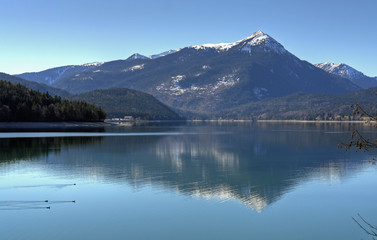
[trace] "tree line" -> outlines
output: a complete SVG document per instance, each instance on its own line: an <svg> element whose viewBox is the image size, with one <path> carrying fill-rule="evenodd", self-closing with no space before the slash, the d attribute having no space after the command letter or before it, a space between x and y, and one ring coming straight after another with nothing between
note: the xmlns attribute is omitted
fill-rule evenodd
<svg viewBox="0 0 377 240"><path fill-rule="evenodd" d="M29 89L19 84L16 84L0 80L0 121L37 122L54 122L67 121L92 122L103 121L107 114L99 107L87 103L83 101L73 101L63 100L58 96L53 97L46 93L41 93L41 92Z"/></svg>

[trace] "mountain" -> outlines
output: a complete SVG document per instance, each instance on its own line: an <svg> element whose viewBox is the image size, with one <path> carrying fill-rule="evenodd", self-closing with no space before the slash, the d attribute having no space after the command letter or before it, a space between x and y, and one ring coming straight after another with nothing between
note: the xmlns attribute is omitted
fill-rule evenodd
<svg viewBox="0 0 377 240"><path fill-rule="evenodd" d="M38 91L32 90L24 86L6 81L0 80L0 121L13 122L54 122L69 121L92 122L104 121L106 115L101 108L89 104L85 102L62 100L61 97L53 97L46 93L42 93Z"/></svg>
<svg viewBox="0 0 377 240"><path fill-rule="evenodd" d="M178 50L170 50L163 52L159 54L149 55L151 56L145 56L138 53L136 53L132 55L128 58L125 60L129 60L144 59L154 59L162 57L176 52L180 50L181 49L176 49Z"/></svg>
<svg viewBox="0 0 377 240"><path fill-rule="evenodd" d="M49 86L39 83L32 81L25 80L21 78L17 77L4 73L0 73L0 80L3 80L8 81L14 83L18 83L31 89L40 91L41 92L48 92L50 95L55 96L60 96L64 97L70 94L67 91Z"/></svg>
<svg viewBox="0 0 377 240"><path fill-rule="evenodd" d="M68 97L72 100L86 101L101 107L106 111L108 118L130 116L137 118L138 117L149 120L175 120L182 119L181 117L156 99L151 95L134 90L114 88L113 89L97 90Z"/></svg>
<svg viewBox="0 0 377 240"><path fill-rule="evenodd" d="M180 50L181 49L176 49L178 50L170 50L163 52L162 53L148 56L148 58L153 59L154 59L168 55L176 52Z"/></svg>
<svg viewBox="0 0 377 240"><path fill-rule="evenodd" d="M315 66L324 70L325 71L348 79L357 85L364 89L377 86L377 78L368 77L361 72L343 63L333 64L335 63L326 62L325 63L315 64Z"/></svg>
<svg viewBox="0 0 377 240"><path fill-rule="evenodd" d="M144 59L150 59L146 56L142 55L138 53L136 53L132 55L128 58L125 60L129 60Z"/></svg>
<svg viewBox="0 0 377 240"><path fill-rule="evenodd" d="M102 62L92 62L94 63L89 63L81 65L71 65L53 68L49 69L39 72L31 72L14 75L27 80L46 84L47 85L51 85L63 78L68 77L72 77L83 72L91 71L103 64ZM126 60L145 59L154 59L174 53L179 50L169 50L162 53L149 56L145 56L138 53L132 55Z"/></svg>
<svg viewBox="0 0 377 240"><path fill-rule="evenodd" d="M94 63L90 63L81 65L72 65L53 68L45 70L46 71L36 72L24 73L16 75L15 76L31 81L42 83L47 85L51 85L58 81L62 78L74 75L83 72L89 71L101 65L103 63L95 62Z"/></svg>
<svg viewBox="0 0 377 240"><path fill-rule="evenodd" d="M377 94L376 96L377 87L366 89L338 95L324 94L314 94L299 92L287 96L269 99L265 99L260 101L243 105L232 109L228 109L212 115L203 115L199 118L207 119L205 118L214 119L218 118L229 119L249 119L270 120L274 119L279 120L355 120L360 119L360 116L353 116L353 109L352 105L359 104L368 112L373 115L377 115L377 108L376 104ZM186 113L188 118L199 117L190 113Z"/></svg>
<svg viewBox="0 0 377 240"><path fill-rule="evenodd" d="M52 85L74 93L79 93L102 88L124 87L138 90L151 94L164 103L173 108L200 113L217 112L227 108L232 108L267 98L284 96L300 91L310 93L341 93L353 91L361 88L348 80L322 70L305 61L299 59L284 48L281 44L265 33L259 31L244 39L233 43L207 44L186 47L168 55L153 59L140 57L132 58L104 63L91 71L83 72L73 76L63 78Z"/></svg>

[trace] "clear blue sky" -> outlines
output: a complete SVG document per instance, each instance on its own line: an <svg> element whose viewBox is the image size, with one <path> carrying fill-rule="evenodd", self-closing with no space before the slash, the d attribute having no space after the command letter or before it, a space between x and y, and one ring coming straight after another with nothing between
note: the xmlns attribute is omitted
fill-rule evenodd
<svg viewBox="0 0 377 240"><path fill-rule="evenodd" d="M370 76L377 76L377 0L230 0L226 1L184 0L102 0L0 0L0 30L0 71L12 74L30 71L38 71L53 67L72 64L80 64L97 61L107 61L126 58L136 52L147 55L187 46L206 43L232 42L244 38L258 30L262 30L284 45L286 49L302 59L314 63L325 62L343 62L352 66Z"/></svg>

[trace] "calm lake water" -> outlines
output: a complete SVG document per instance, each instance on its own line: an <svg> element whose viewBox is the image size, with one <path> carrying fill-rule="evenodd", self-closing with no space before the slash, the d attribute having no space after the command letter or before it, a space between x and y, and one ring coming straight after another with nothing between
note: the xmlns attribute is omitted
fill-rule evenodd
<svg viewBox="0 0 377 240"><path fill-rule="evenodd" d="M375 129L358 124L270 123L220 124L168 123L126 127L109 127L87 132L77 129L58 130L54 129L36 133L29 129L24 132L0 132L0 239L54 240L63 239L229 239L370 239L351 218L359 214L372 223L377 224L377 190L377 167L368 162L377 153L337 150L338 143L349 140L351 127L356 127L371 137L377 137Z"/></svg>

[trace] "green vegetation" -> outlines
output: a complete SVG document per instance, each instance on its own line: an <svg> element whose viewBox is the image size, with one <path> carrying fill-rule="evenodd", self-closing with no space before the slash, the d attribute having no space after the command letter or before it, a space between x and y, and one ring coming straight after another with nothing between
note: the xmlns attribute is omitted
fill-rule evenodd
<svg viewBox="0 0 377 240"><path fill-rule="evenodd" d="M3 80L11 82L16 84L20 84L28 88L39 91L44 93L48 92L51 96L62 96L60 97L68 96L70 93L64 90L57 88L51 87L47 85L40 83L32 81L30 81L14 76L4 73L0 73L0 79Z"/></svg>
<svg viewBox="0 0 377 240"><path fill-rule="evenodd" d="M247 104L234 108L228 109L212 114L208 114L196 115L195 113L181 112L189 118L210 119L225 119L270 120L366 120L365 116L353 114L354 110L351 106L360 103L366 111L372 114L377 113L377 107L375 103L376 99L376 95L377 87L338 95L324 94L295 93L284 97L264 99L260 101Z"/></svg>
<svg viewBox="0 0 377 240"><path fill-rule="evenodd" d="M151 95L134 90L121 88L111 88L113 89L97 90L68 97L72 100L77 100L81 101L83 100L101 107L106 111L108 118L122 118L125 116L130 116L137 118L148 120L177 120L182 118Z"/></svg>
<svg viewBox="0 0 377 240"><path fill-rule="evenodd" d="M0 80L0 121L34 122L67 121L93 122L98 121L104 121L106 114L102 109L82 101L73 101L63 100L57 96L53 97L46 93L42 93L38 91L32 90L19 84L16 84Z"/></svg>

